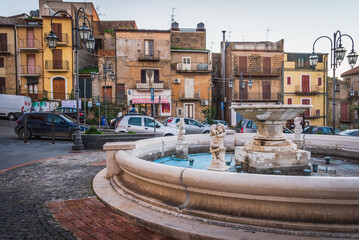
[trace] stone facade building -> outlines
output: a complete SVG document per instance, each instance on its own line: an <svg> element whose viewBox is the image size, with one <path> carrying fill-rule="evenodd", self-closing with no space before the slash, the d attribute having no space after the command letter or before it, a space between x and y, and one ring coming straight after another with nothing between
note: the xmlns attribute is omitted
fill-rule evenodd
<svg viewBox="0 0 359 240"><path fill-rule="evenodd" d="M171 30L171 61L172 79L171 83L172 95L172 116L193 118L200 121L204 120L202 110L210 106L212 97L210 88L211 82L211 76L212 66L210 63L210 51L206 49L206 31L203 23L199 23L196 28L191 29L187 28L183 29L179 27L178 22L173 22Z"/></svg>
<svg viewBox="0 0 359 240"><path fill-rule="evenodd" d="M335 95L335 124L336 128L343 130L350 128L353 121L350 117L349 113L350 101L349 96L350 84L337 78L336 80ZM328 77L328 126L333 126L333 79Z"/></svg>
<svg viewBox="0 0 359 240"><path fill-rule="evenodd" d="M226 49L225 54L226 64L225 95L222 99L225 119L230 125L235 125L242 118L240 114L229 109L230 106L234 105L273 104L277 104L281 102L281 89L282 65L284 53L284 39L277 42L226 42ZM217 79L216 86L222 90L222 79ZM250 77L253 83L251 88L248 84ZM240 89L241 78L243 83ZM221 109L216 108L219 113Z"/></svg>
<svg viewBox="0 0 359 240"><path fill-rule="evenodd" d="M122 86L119 90L118 94L125 96L129 108L135 107L138 112L148 115L152 114L151 95L151 88L154 88L155 115L159 118L165 118L172 115L171 67L170 31L166 30L152 30L130 29L115 29L116 43L116 68L117 76L116 85Z"/></svg>
<svg viewBox="0 0 359 240"><path fill-rule="evenodd" d="M341 76L346 84L347 82L347 87L349 91L347 97L348 95L348 101L346 102L342 101L341 105L341 109L340 118L339 117L340 124L344 124L345 122L345 127L357 129L359 128L358 112L359 106L359 66L356 67L343 73ZM352 90L354 91L354 96L349 95L351 89Z"/></svg>

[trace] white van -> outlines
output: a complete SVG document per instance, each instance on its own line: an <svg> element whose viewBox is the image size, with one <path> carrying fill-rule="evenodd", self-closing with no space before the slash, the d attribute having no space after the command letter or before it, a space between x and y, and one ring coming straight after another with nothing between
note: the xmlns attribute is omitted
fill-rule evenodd
<svg viewBox="0 0 359 240"><path fill-rule="evenodd" d="M0 94L0 116L5 117L6 117L10 120L14 120L21 116L24 113L31 112L31 98L26 96Z"/></svg>

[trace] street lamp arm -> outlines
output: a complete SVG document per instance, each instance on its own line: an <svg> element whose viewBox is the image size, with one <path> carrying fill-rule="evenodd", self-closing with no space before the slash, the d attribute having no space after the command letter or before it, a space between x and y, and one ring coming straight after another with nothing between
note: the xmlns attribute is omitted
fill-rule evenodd
<svg viewBox="0 0 359 240"><path fill-rule="evenodd" d="M61 13L66 15L70 17L71 19L71 26L73 26L73 21L72 17L68 12L61 10L59 11L58 11L54 14L53 15L51 18L51 30L52 32L53 24L53 18L57 15Z"/></svg>
<svg viewBox="0 0 359 240"><path fill-rule="evenodd" d="M346 34L342 34L338 39L339 41L339 38L341 42L341 38L344 36L349 37L351 39L352 43L352 50L354 50L354 43L353 39L350 35Z"/></svg>
<svg viewBox="0 0 359 240"><path fill-rule="evenodd" d="M321 36L319 37L314 41L313 46L313 53L315 52L314 48L315 50L315 45L318 40L322 38L326 38L330 40L331 45L331 49L333 49L333 42L331 38L327 36Z"/></svg>

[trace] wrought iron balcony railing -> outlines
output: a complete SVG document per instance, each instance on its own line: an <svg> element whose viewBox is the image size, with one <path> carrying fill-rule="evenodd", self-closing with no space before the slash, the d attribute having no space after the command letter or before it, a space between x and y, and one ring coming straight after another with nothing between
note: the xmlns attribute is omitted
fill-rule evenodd
<svg viewBox="0 0 359 240"><path fill-rule="evenodd" d="M46 60L45 63L45 69L48 71L68 71L69 69L69 62L66 60Z"/></svg>

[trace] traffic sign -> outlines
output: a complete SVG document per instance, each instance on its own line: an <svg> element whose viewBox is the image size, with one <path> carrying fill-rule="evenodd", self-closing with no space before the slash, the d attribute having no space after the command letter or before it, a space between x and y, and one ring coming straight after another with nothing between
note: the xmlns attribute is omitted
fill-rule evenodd
<svg viewBox="0 0 359 240"><path fill-rule="evenodd" d="M92 101L88 101L88 107L91 108L92 106Z"/></svg>
<svg viewBox="0 0 359 240"><path fill-rule="evenodd" d="M154 88L151 88L151 100L153 103L154 99Z"/></svg>
<svg viewBox="0 0 359 240"><path fill-rule="evenodd" d="M96 106L100 106L100 102L96 102Z"/></svg>

